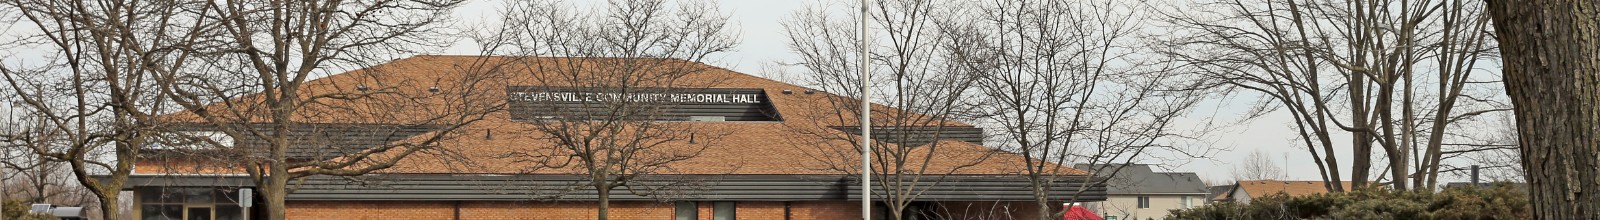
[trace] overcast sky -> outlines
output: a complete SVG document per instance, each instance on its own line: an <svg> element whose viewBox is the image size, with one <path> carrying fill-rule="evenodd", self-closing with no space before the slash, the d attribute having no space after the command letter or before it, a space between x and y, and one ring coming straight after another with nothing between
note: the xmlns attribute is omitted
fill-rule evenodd
<svg viewBox="0 0 1600 220"><path fill-rule="evenodd" d="M1286 167L1290 179L1305 180L1320 180L1318 171L1301 142L1296 139L1291 119L1284 112L1274 112L1262 118L1241 123L1238 119L1245 103L1252 101L1253 97L1236 97L1230 100L1213 100L1183 121L1181 128L1187 128L1207 120L1228 125L1222 129L1211 129L1200 143L1195 143L1198 147L1220 149L1209 154L1210 158L1183 160L1173 160L1169 157L1153 157L1135 162L1161 164L1167 171L1194 172L1209 180L1218 181L1231 180L1234 163L1252 151L1260 150L1274 156L1273 160ZM736 50L713 59L709 63L753 75L788 81L792 77L769 71L777 62L790 60L794 57L785 45L787 40L779 23L792 13L806 7L815 7L828 1L804 1L782 0L762 1L740 0L720 0L719 4L723 12L730 16L742 41ZM467 27L497 17L501 2L494 0L472 0L466 5L454 12L462 26ZM470 41L456 41L463 42L441 50L438 54L472 55L477 53ZM1352 157L1346 147L1341 147L1337 155L1346 167ZM1349 136L1334 137L1335 142L1348 144ZM21 51L7 51L7 55L26 55ZM12 27L5 25L0 28L25 29L27 27ZM1445 177L1447 181L1463 179L1458 177ZM589 1L575 0L581 4Z"/></svg>
<svg viewBox="0 0 1600 220"><path fill-rule="evenodd" d="M1198 147L1219 149L1210 153L1211 158L1184 160L1171 160L1172 157L1148 158L1135 162L1161 164L1165 169L1182 172L1194 172L1208 180L1221 181L1232 180L1233 163L1252 151L1260 150L1274 156L1273 160L1286 167L1290 179L1303 180L1320 180L1318 170L1294 134L1292 128L1292 119L1282 112L1276 112L1265 117L1243 123L1236 123L1242 108L1240 103L1249 101L1250 97L1239 97L1233 100L1213 100L1182 122L1192 125L1206 119L1213 119L1212 123L1228 123L1225 129L1208 131L1202 143L1193 143ZM801 1L785 0L763 1L737 0L719 0L720 7L736 26L741 42L735 51L713 59L709 63L748 74L786 81L792 78L769 70L778 62L790 60L794 57L786 46L787 39L780 25L781 21L797 10L822 4L842 4L829 1ZM480 22L497 14L500 2L479 0L470 3L455 12L464 23ZM476 54L472 45L456 45L444 51L448 54ZM1341 162L1348 161L1351 157L1347 150L1340 153ZM1334 140L1348 140L1348 137L1338 137Z"/></svg>

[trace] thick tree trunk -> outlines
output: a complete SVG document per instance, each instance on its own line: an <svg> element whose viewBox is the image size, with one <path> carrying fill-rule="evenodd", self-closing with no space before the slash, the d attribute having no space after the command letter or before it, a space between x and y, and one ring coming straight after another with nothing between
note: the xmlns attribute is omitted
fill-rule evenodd
<svg viewBox="0 0 1600 220"><path fill-rule="evenodd" d="M120 192L120 189L114 189L113 192L97 192L96 196L100 203L101 204L114 204L112 205L101 205L101 219L108 220L114 220L121 219L120 211L117 198Z"/></svg>
<svg viewBox="0 0 1600 220"><path fill-rule="evenodd" d="M1352 132L1353 159L1351 169L1352 189L1358 189L1365 186L1370 176L1372 147L1370 133L1364 132ZM1350 101L1352 113L1351 114L1351 123L1359 128L1371 129L1366 126L1368 120L1367 116L1370 110L1365 104L1366 94L1365 95L1366 87L1356 85L1366 85L1365 81L1361 75L1354 75L1350 81ZM1339 185L1339 183L1328 183L1330 184ZM1328 152L1331 156L1335 152Z"/></svg>
<svg viewBox="0 0 1600 220"><path fill-rule="evenodd" d="M597 188L598 197L597 220L607 220L609 211L609 190L604 187Z"/></svg>
<svg viewBox="0 0 1600 220"><path fill-rule="evenodd" d="M268 220L287 220L286 203L285 201L287 192L287 172L282 169L277 169L282 163L273 163L273 167L271 173L267 178L268 183L260 190L265 198L267 207Z"/></svg>
<svg viewBox="0 0 1600 220"><path fill-rule="evenodd" d="M288 137L289 125L286 119L281 119L274 126L274 132L273 137L276 141L272 142L272 148L269 154L275 161L268 161L268 172L267 176L263 177L265 184L258 184L267 204L267 212L269 220L286 220L287 216L285 199L287 194L289 177L288 170L288 166L285 161L289 147ZM285 113L279 113L279 118L287 118Z"/></svg>
<svg viewBox="0 0 1600 220"><path fill-rule="evenodd" d="M1033 202L1037 205L1036 215L1034 218L1041 220L1061 219L1063 215L1069 207L1064 206L1064 204L1081 205L1075 203L1082 202L1078 198L1088 189L1081 187L1077 188L1074 193L1060 198L1051 198L1049 193L1052 189L1051 184L1054 180L1048 179L1044 176L1030 176L1035 201Z"/></svg>
<svg viewBox="0 0 1600 220"><path fill-rule="evenodd" d="M1600 180L1600 108L1600 51L1600 0L1540 0L1520 1L1490 0L1488 4L1505 64L1503 71L1507 92L1515 108L1522 163L1526 173L1535 219L1600 219Z"/></svg>

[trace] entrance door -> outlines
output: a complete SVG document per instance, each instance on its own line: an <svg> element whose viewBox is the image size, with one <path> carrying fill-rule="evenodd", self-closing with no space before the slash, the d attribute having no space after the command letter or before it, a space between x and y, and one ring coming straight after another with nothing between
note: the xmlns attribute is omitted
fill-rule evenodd
<svg viewBox="0 0 1600 220"><path fill-rule="evenodd" d="M185 220L213 220L212 211L212 207L208 206L190 206L185 208Z"/></svg>

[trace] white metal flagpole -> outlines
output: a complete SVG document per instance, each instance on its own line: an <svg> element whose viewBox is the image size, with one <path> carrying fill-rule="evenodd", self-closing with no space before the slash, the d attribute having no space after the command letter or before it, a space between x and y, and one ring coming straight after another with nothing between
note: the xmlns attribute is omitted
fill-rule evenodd
<svg viewBox="0 0 1600 220"><path fill-rule="evenodd" d="M871 220L871 190L870 186L872 169L870 164L871 152L871 137L872 128L871 124L870 91L870 81L869 62L870 48L868 44L869 36L867 27L869 18L868 11L868 0L861 0L860 11L860 47L859 68L861 76L861 109L860 113L861 119L861 144L862 161L861 184L862 220Z"/></svg>

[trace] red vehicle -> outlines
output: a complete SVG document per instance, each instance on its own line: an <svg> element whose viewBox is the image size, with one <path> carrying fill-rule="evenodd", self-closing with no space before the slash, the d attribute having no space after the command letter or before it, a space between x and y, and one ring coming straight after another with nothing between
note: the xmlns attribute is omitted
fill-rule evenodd
<svg viewBox="0 0 1600 220"><path fill-rule="evenodd" d="M1092 212L1080 204L1081 205L1071 205L1065 213L1064 211L1063 218L1065 220L1105 220L1102 217ZM1064 204L1064 208L1065 207L1069 206Z"/></svg>

